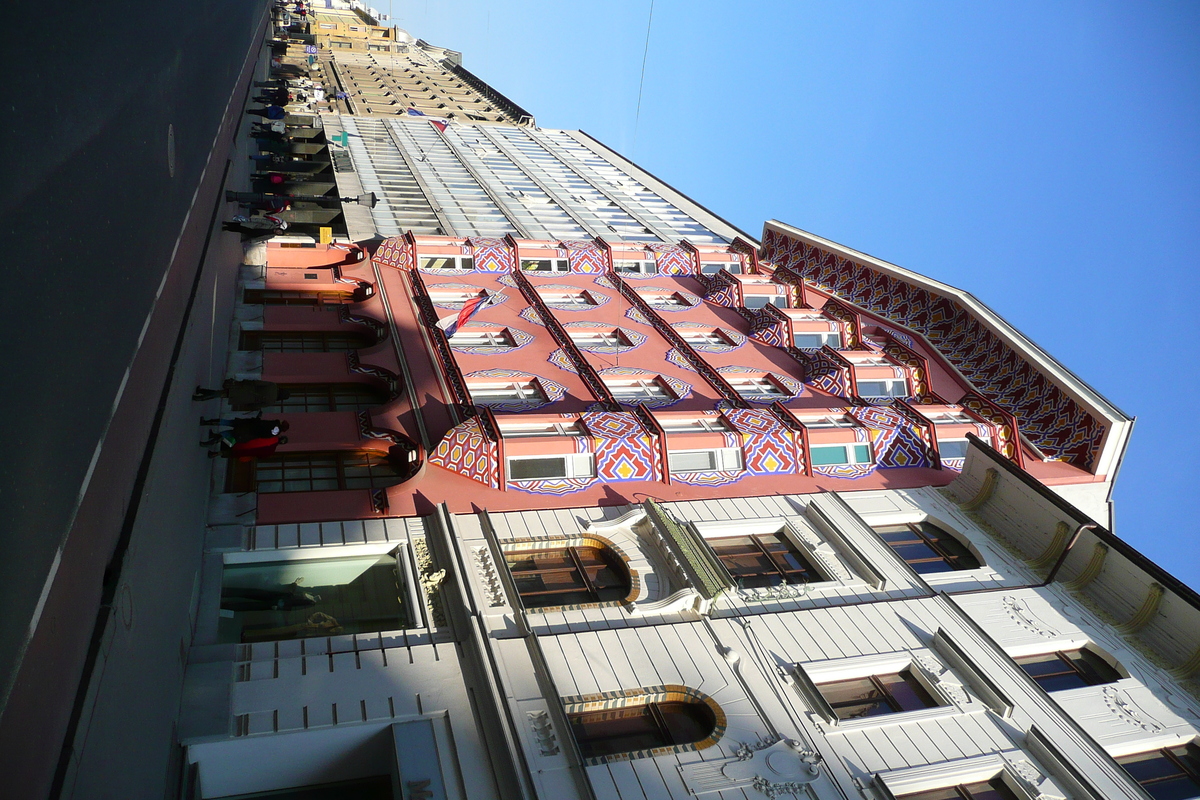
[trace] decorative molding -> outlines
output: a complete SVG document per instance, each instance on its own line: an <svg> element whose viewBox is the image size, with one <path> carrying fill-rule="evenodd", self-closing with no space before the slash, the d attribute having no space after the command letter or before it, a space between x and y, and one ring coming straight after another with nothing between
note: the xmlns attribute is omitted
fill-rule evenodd
<svg viewBox="0 0 1200 800"><path fill-rule="evenodd" d="M1096 542L1093 549L1092 557L1077 577L1069 581L1064 582L1064 586L1073 590L1082 590L1094 580L1102 571L1108 552L1108 546L1101 542Z"/></svg>
<svg viewBox="0 0 1200 800"><path fill-rule="evenodd" d="M506 605L503 588L488 546L476 546L471 548L472 557L475 563L476 572L486 591L489 607L498 607Z"/></svg>
<svg viewBox="0 0 1200 800"><path fill-rule="evenodd" d="M1165 590L1163 586L1156 582L1152 582L1148 587L1146 596L1141 606L1127 622L1117 625L1116 629L1120 632L1126 634L1133 634L1145 627L1157 613Z"/></svg>
<svg viewBox="0 0 1200 800"><path fill-rule="evenodd" d="M1001 602L1002 606L1012 621L1022 628L1039 636L1047 638L1052 638L1058 635L1057 631L1040 623L1030 611L1025 603L1012 595L1003 595Z"/></svg>
<svg viewBox="0 0 1200 800"><path fill-rule="evenodd" d="M1030 562L1030 566L1035 569L1039 569L1049 566L1060 556L1070 534L1070 526L1065 522L1059 521L1056 526L1054 537L1042 554Z"/></svg>
<svg viewBox="0 0 1200 800"><path fill-rule="evenodd" d="M542 710L527 712L527 716L531 731L537 744L539 752L542 756L549 756L556 755L560 752L553 726L547 711Z"/></svg>
<svg viewBox="0 0 1200 800"><path fill-rule="evenodd" d="M975 511L990 499L997 485L999 474L995 468L988 468L979 489L974 497L967 501L959 504L960 510L967 512Z"/></svg>
<svg viewBox="0 0 1200 800"><path fill-rule="evenodd" d="M1164 730L1163 726L1151 719L1140 708L1135 705L1125 693L1110 685L1105 687L1102 692L1103 701L1108 710L1125 723L1149 733L1158 733Z"/></svg>

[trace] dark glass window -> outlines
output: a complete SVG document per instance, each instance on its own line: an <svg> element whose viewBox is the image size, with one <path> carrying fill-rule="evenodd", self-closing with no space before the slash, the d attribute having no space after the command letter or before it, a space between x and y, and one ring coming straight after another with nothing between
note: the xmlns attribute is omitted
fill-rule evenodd
<svg viewBox="0 0 1200 800"><path fill-rule="evenodd" d="M918 573L924 574L950 571L975 569L981 566L979 562L962 543L949 533L928 522L907 525L876 527L876 531L893 550Z"/></svg>
<svg viewBox="0 0 1200 800"><path fill-rule="evenodd" d="M259 459L253 464L253 485L245 488L233 487L230 491L256 491L260 493L301 492L345 489L380 488L397 484L403 479L402 471L381 452L339 451L315 453L294 453Z"/></svg>
<svg viewBox="0 0 1200 800"><path fill-rule="evenodd" d="M817 688L836 713L838 719L855 719L933 707L939 705L921 683L907 669L895 674L869 676L857 679L820 684Z"/></svg>
<svg viewBox="0 0 1200 800"><path fill-rule="evenodd" d="M734 579L740 588L756 588L824 581L824 577L813 567L801 552L782 531L770 534L724 537L709 539L708 543Z"/></svg>
<svg viewBox="0 0 1200 800"><path fill-rule="evenodd" d="M246 331L242 333L239 347L243 350L261 350L265 352L332 352L353 350L368 347L373 343L367 337L359 333L324 331L291 332L271 331Z"/></svg>
<svg viewBox="0 0 1200 800"><path fill-rule="evenodd" d="M1015 658L1016 663L1044 689L1048 692L1109 683L1119 680L1120 675L1108 662L1089 650L1070 650Z"/></svg>
<svg viewBox="0 0 1200 800"><path fill-rule="evenodd" d="M245 289L242 301L247 304L280 305L324 306L349 304L355 302L352 291L327 291L279 290L251 289Z"/></svg>
<svg viewBox="0 0 1200 800"><path fill-rule="evenodd" d="M654 702L641 705L587 712L568 714L574 736L584 758L595 758L633 751L695 743L709 737L717 724L715 714L707 704L700 702Z"/></svg>
<svg viewBox="0 0 1200 800"><path fill-rule="evenodd" d="M1200 749L1194 744L1187 745L1121 757L1115 760L1156 800L1189 800L1200 796Z"/></svg>
<svg viewBox="0 0 1200 800"><path fill-rule="evenodd" d="M265 408L263 413L280 413L346 411L363 411L382 405L388 401L389 397L384 391L370 385L359 383L347 384L281 384L279 388L290 392L289 397Z"/></svg>
<svg viewBox="0 0 1200 800"><path fill-rule="evenodd" d="M1018 795L998 776L989 781L969 784L964 784L899 796L896 800L1019 800Z"/></svg>
<svg viewBox="0 0 1200 800"><path fill-rule="evenodd" d="M630 594L631 584L629 572L622 560L607 548L590 546L573 546L560 548L505 553L505 558L525 608L619 601L624 599Z"/></svg>

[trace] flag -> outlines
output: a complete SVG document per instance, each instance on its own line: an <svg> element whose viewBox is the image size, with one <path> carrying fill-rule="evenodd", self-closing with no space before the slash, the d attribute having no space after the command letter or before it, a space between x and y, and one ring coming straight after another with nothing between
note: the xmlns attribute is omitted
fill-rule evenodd
<svg viewBox="0 0 1200 800"><path fill-rule="evenodd" d="M430 123L440 132L444 133L449 123L449 120L429 119Z"/></svg>
<svg viewBox="0 0 1200 800"><path fill-rule="evenodd" d="M443 330L447 338L451 337L472 317L479 311L491 304L498 301L501 296L488 294L486 290L481 294L465 302L456 316L448 316L439 320L435 325Z"/></svg>
<svg viewBox="0 0 1200 800"><path fill-rule="evenodd" d="M407 115L418 116L426 116L423 112L412 107L407 108Z"/></svg>

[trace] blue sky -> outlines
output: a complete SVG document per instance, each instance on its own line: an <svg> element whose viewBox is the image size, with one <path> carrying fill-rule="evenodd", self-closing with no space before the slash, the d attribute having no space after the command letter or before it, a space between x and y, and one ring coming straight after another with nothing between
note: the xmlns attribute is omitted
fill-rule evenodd
<svg viewBox="0 0 1200 800"><path fill-rule="evenodd" d="M772 217L972 292L1138 421L1116 489L1117 533L1195 588L1200 588L1200 527L1188 502L1200 489L1200 426L1193 419L1200 394L1197 320L1188 310L1200 287L1200 3L1081 2L982 4L727 2L656 0L639 114L638 91L651 0L564 3L545 0L393 0L396 23L422 39L463 52L465 66L535 115L541 126L584 130L756 237Z"/></svg>

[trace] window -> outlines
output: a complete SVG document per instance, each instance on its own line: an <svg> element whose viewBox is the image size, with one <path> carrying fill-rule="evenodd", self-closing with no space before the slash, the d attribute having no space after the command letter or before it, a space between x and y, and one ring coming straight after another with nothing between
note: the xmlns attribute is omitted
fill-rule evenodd
<svg viewBox="0 0 1200 800"><path fill-rule="evenodd" d="M1183 800L1200 796L1200 748L1190 743L1182 746L1120 757L1116 760L1129 774L1140 785L1156 800Z"/></svg>
<svg viewBox="0 0 1200 800"><path fill-rule="evenodd" d="M909 393L906 379L898 378L880 379L857 380L858 395L865 398L886 397L907 397Z"/></svg>
<svg viewBox="0 0 1200 800"><path fill-rule="evenodd" d="M337 23L320 23L319 26L322 29L337 29Z"/></svg>
<svg viewBox="0 0 1200 800"><path fill-rule="evenodd" d="M568 273L570 271L569 260L565 258L539 258L537 259L521 259L520 264L521 269L527 271Z"/></svg>
<svg viewBox="0 0 1200 800"><path fill-rule="evenodd" d="M516 400L520 400L545 402L548 398L535 380L525 380L523 381L497 382L469 382L468 387L472 400L475 404L484 405Z"/></svg>
<svg viewBox="0 0 1200 800"><path fill-rule="evenodd" d="M898 796L895 800L1019 800L1018 796L1008 785L1000 775L988 781L941 788Z"/></svg>
<svg viewBox="0 0 1200 800"><path fill-rule="evenodd" d="M243 302L247 304L279 305L322 306L332 306L348 304L355 302L352 291L328 291L282 290L251 289L244 289Z"/></svg>
<svg viewBox="0 0 1200 800"><path fill-rule="evenodd" d="M817 332L802 331L794 334L793 341L795 347L801 349L818 349L827 345L834 349L840 349L842 345L841 334L835 331Z"/></svg>
<svg viewBox="0 0 1200 800"><path fill-rule="evenodd" d="M335 40L330 42L330 46L338 48L352 48L352 43L345 41L337 41Z"/></svg>
<svg viewBox="0 0 1200 800"><path fill-rule="evenodd" d="M727 347L733 344L724 333L717 329L708 330L698 329L681 329L676 331L682 339L690 345Z"/></svg>
<svg viewBox="0 0 1200 800"><path fill-rule="evenodd" d="M419 268L423 270L448 270L452 269L465 270L474 270L474 262L473 257L464 255L452 256L434 255L436 256L418 256Z"/></svg>
<svg viewBox="0 0 1200 800"><path fill-rule="evenodd" d="M568 714L574 736L584 758L597 758L626 752L689 744L701 741L711 735L716 725L715 715L707 703L694 702L663 702L586 712Z"/></svg>
<svg viewBox="0 0 1200 800"><path fill-rule="evenodd" d="M898 673L818 684L817 688L832 708L839 720L856 719L928 708L939 705L924 686L912 674L910 670L906 669Z"/></svg>
<svg viewBox="0 0 1200 800"><path fill-rule="evenodd" d="M965 458L969 447L969 442L965 439L952 439L948 440L939 440L938 445L939 456L944 459Z"/></svg>
<svg viewBox="0 0 1200 800"><path fill-rule="evenodd" d="M650 293L638 292L639 296L648 304L652 306L665 307L685 307L691 305L687 300L677 293Z"/></svg>
<svg viewBox="0 0 1200 800"><path fill-rule="evenodd" d="M624 562L608 548L593 546L572 546L552 549L513 551L505 553L505 559L523 604L527 608L606 602L618 602L625 599L631 591L631 579Z"/></svg>
<svg viewBox="0 0 1200 800"><path fill-rule="evenodd" d="M678 451L668 451L668 468L671 473L684 473L719 470L724 471L733 471L742 469L742 460L740 448L717 448L713 449Z"/></svg>
<svg viewBox="0 0 1200 800"><path fill-rule="evenodd" d="M648 275L657 274L657 269L656 262L652 260L618 260L614 259L613 264L614 270L619 273Z"/></svg>
<svg viewBox="0 0 1200 800"><path fill-rule="evenodd" d="M777 586L783 584L799 584L824 581L824 577L814 567L785 533L781 531L775 533L746 536L721 537L706 540L740 588L759 588Z"/></svg>
<svg viewBox="0 0 1200 800"><path fill-rule="evenodd" d="M479 297L482 292L478 290L469 289L467 290L437 290L428 292L430 299L434 304L451 306L460 305L469 300Z"/></svg>
<svg viewBox="0 0 1200 800"><path fill-rule="evenodd" d="M961 542L949 533L927 521L905 525L877 527L876 531L895 552L918 573L925 574L980 568L980 563Z"/></svg>
<svg viewBox="0 0 1200 800"><path fill-rule="evenodd" d="M402 571L394 554L371 554L347 558L295 559L280 561L228 564L223 569L218 637L222 642L259 642L332 635L402 630L413 626L412 609L401 599L407 595Z"/></svg>
<svg viewBox="0 0 1200 800"><path fill-rule="evenodd" d="M397 484L403 479L402 469L389 460L384 453L376 451L339 451L316 453L291 453L259 459L254 463L254 485L251 490L260 493L299 492L381 488Z"/></svg>
<svg viewBox="0 0 1200 800"><path fill-rule="evenodd" d="M879 356L847 355L848 360L856 367L879 366L893 366L892 362L885 357Z"/></svg>
<svg viewBox="0 0 1200 800"><path fill-rule="evenodd" d="M741 271L741 265L740 261L701 261L701 274L715 274L724 269L733 274L739 274Z"/></svg>
<svg viewBox="0 0 1200 800"><path fill-rule="evenodd" d="M743 398L752 399L770 399L790 397L792 395L785 391L771 379L765 376L756 377L744 375L724 375L725 379Z"/></svg>
<svg viewBox="0 0 1200 800"><path fill-rule="evenodd" d="M549 456L516 456L507 458L508 481L594 477L594 462L590 453Z"/></svg>
<svg viewBox="0 0 1200 800"><path fill-rule="evenodd" d="M711 432L732 432L730 426L720 417L707 416L698 418L687 418L681 419L672 417L656 418L664 433Z"/></svg>
<svg viewBox="0 0 1200 800"><path fill-rule="evenodd" d="M451 347L483 347L502 348L506 349L515 347L515 342L510 332L506 329L480 329L474 328L464 329L460 328L449 340Z"/></svg>
<svg viewBox="0 0 1200 800"><path fill-rule="evenodd" d="M288 392L290 396L262 410L266 412L283 414L301 412L359 411L370 409L385 404L390 399L386 393L371 385L360 383L317 383L313 384L281 384L279 388Z"/></svg>
<svg viewBox="0 0 1200 800"><path fill-rule="evenodd" d="M500 432L504 438L520 438L569 435L574 436L582 436L583 432L577 422L548 422L544 423L532 422L499 422Z"/></svg>
<svg viewBox="0 0 1200 800"><path fill-rule="evenodd" d="M810 461L813 466L824 466L862 464L873 463L873 456L871 447L869 443L853 443L851 444L822 444L810 446Z"/></svg>
<svg viewBox="0 0 1200 800"><path fill-rule="evenodd" d="M936 411L934 412L922 412L926 418L937 424L967 424L976 423L975 419L963 412L959 411Z"/></svg>
<svg viewBox="0 0 1200 800"><path fill-rule="evenodd" d="M260 350L266 352L332 352L345 351L368 347L372 344L365 335L358 333L315 331L299 332L267 331L243 331L239 345L241 350Z"/></svg>
<svg viewBox="0 0 1200 800"><path fill-rule="evenodd" d="M617 329L597 330L587 330L569 329L568 334L570 339L577 345L585 347L591 346L624 347L633 346L624 333Z"/></svg>
<svg viewBox="0 0 1200 800"><path fill-rule="evenodd" d="M764 287L769 293L752 293L743 288L743 306L748 309L760 309L768 305L773 305L777 307L787 307L787 296L785 287L774 285L768 285Z"/></svg>
<svg viewBox="0 0 1200 800"><path fill-rule="evenodd" d="M1120 675L1107 661L1088 649L1070 650L1014 658L1015 662L1047 692L1058 691L1114 682L1120 679Z"/></svg>
<svg viewBox="0 0 1200 800"><path fill-rule="evenodd" d="M545 303L549 305L582 306L597 305L595 300L588 292L545 292L539 291L538 294Z"/></svg>
<svg viewBox="0 0 1200 800"><path fill-rule="evenodd" d="M658 377L619 379L603 378L605 385L617 400L623 402L631 402L644 399L665 398L675 397Z"/></svg>
<svg viewBox="0 0 1200 800"><path fill-rule="evenodd" d="M849 428L856 427L857 424L855 420L845 415L825 415L825 416L809 418L798 418L801 423L807 428L811 429L830 428Z"/></svg>

